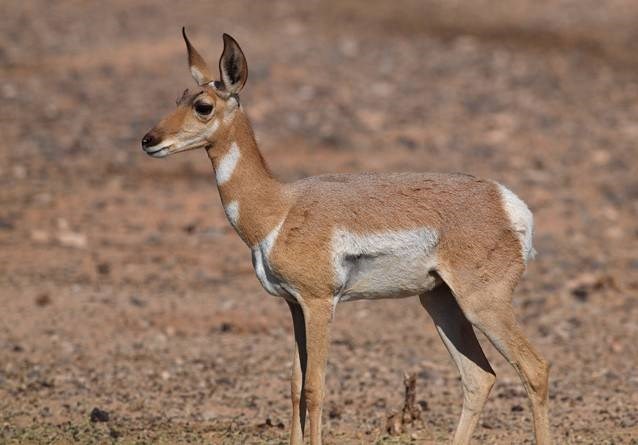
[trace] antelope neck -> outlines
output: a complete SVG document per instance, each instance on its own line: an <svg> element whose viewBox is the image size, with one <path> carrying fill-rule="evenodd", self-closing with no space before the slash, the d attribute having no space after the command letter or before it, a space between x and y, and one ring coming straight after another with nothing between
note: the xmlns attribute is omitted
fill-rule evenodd
<svg viewBox="0 0 638 445"><path fill-rule="evenodd" d="M288 209L288 205L284 185L271 174L259 150L249 122L242 110L238 108L233 118L226 128L222 128L214 146L206 151L213 165L221 200L230 223L248 246L253 247L266 238L269 233L280 225Z"/></svg>

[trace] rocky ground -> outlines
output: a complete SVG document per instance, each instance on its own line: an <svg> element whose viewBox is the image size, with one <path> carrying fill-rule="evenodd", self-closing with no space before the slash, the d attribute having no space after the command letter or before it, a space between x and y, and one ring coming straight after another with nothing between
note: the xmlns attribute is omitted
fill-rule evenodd
<svg viewBox="0 0 638 445"><path fill-rule="evenodd" d="M179 28L188 24L194 42L215 66L221 47L221 32L233 33L247 54L250 76L242 101L251 117L265 157L279 177L289 180L323 172L388 171L462 171L502 181L528 202L535 214L537 257L517 291L514 302L524 330L551 363L551 423L558 444L638 444L638 54L632 46L638 36L638 5L629 0L536 2L531 0L458 2L433 1L355 2L184 2L162 5L147 1L82 2L4 1L0 12L0 444L285 443L287 439L291 324L285 303L266 294L253 275L249 252L226 222L205 153L193 152L160 161L144 156L138 142L191 83ZM455 427L462 400L459 378L428 317L415 299L342 304L337 311L327 377L325 441L330 444L445 443ZM510 444L532 443L531 415L522 386L506 362L486 343L498 380L476 433L476 443ZM424 420L399 437L386 434L386 418L403 407L403 372L416 373L416 397Z"/></svg>

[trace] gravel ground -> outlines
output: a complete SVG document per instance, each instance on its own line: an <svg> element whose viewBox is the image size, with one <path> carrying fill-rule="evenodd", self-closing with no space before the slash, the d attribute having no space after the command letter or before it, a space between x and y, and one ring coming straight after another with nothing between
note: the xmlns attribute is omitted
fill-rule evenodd
<svg viewBox="0 0 638 445"><path fill-rule="evenodd" d="M181 2L170 6L142 0L102 2L6 1L0 9L0 444L283 443L287 442L291 324L285 303L266 294L255 278L248 251L226 222L206 155L197 151L160 161L144 156L138 141L191 82L179 29L187 24L194 42L214 65L221 50L221 32L235 35L247 55L250 74L243 100L266 158L279 177L289 180L324 172L387 171L461 171L502 181L523 198L535 212L537 257L515 294L516 311L530 339L551 363L551 425L558 444L638 444L638 54L632 44L638 37L638 4L628 0L536 2L532 0L453 2L436 1L352 2ZM462 398L459 378L432 325L416 299L345 303L338 308L327 375L325 439L328 444L445 443L456 425ZM498 379L475 436L476 444L532 444L531 414L519 379L501 357L486 345ZM385 434L386 417L403 406L403 372L417 373L416 390L425 421L400 437Z"/></svg>

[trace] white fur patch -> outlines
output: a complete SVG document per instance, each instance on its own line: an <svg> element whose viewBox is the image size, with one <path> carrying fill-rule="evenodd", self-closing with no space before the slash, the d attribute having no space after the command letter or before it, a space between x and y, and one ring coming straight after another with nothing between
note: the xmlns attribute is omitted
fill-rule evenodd
<svg viewBox="0 0 638 445"><path fill-rule="evenodd" d="M206 144L206 140L210 139L212 135L216 132L220 125L219 119L215 119L211 124L203 133L199 134L189 137L182 136L182 138L178 137L177 140L178 149L175 153L183 151L194 148L201 148Z"/></svg>
<svg viewBox="0 0 638 445"><path fill-rule="evenodd" d="M535 254L532 244L533 232L533 214L525 203L509 189L502 185L497 183L500 191L504 207L513 228L520 240L523 259L527 262L528 260L533 258Z"/></svg>
<svg viewBox="0 0 638 445"><path fill-rule="evenodd" d="M353 233L343 229L334 230L332 241L332 259L335 276L336 297L341 300L388 298L416 295L433 288L436 284L436 279L431 273L436 265L436 255L435 248L438 242L438 233L430 227L412 230L392 231L365 235Z"/></svg>
<svg viewBox="0 0 638 445"><path fill-rule="evenodd" d="M272 249L275 243L280 231L283 224L282 220L259 244L261 247L262 252L263 251L265 256L267 257Z"/></svg>
<svg viewBox="0 0 638 445"><path fill-rule="evenodd" d="M198 85L203 85L208 80L205 76L202 71L199 70L196 66L192 65L190 67L191 76L192 75Z"/></svg>
<svg viewBox="0 0 638 445"><path fill-rule="evenodd" d="M235 97L231 97L226 104L226 108L224 114L224 124L229 125L234 119L239 105Z"/></svg>
<svg viewBox="0 0 638 445"><path fill-rule="evenodd" d="M237 228L237 224L239 219L239 203L236 201L231 201L228 205L223 208L229 221L231 225L235 228Z"/></svg>
<svg viewBox="0 0 638 445"><path fill-rule="evenodd" d="M164 157L170 154L169 150L175 143L175 139L167 139L151 147L147 147L143 148L146 153L153 157L160 158Z"/></svg>
<svg viewBox="0 0 638 445"><path fill-rule="evenodd" d="M253 266L260 282L266 291L272 295L287 298L294 297L298 302L301 296L293 286L277 277L273 272L269 262L269 255L276 241L284 221L274 228L262 241L251 249L252 253Z"/></svg>
<svg viewBox="0 0 638 445"><path fill-rule="evenodd" d="M211 136L216 132L220 125L220 123L219 119L215 119L217 120L214 120L209 129L207 130L206 135L206 139L210 138L210 136Z"/></svg>
<svg viewBox="0 0 638 445"><path fill-rule="evenodd" d="M233 142L230 147L228 151L223 157L216 168L216 177L218 185L221 185L227 182L231 178L241 156L241 153L238 146L236 142Z"/></svg>

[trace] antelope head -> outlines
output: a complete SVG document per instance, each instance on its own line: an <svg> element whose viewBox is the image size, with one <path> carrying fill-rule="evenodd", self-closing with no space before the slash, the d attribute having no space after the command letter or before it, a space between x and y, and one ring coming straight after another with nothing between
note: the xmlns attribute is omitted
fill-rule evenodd
<svg viewBox="0 0 638 445"><path fill-rule="evenodd" d="M183 27L182 34L186 44L190 71L198 87L195 91L185 90L177 103L177 108L162 120L142 138L142 148L148 155L159 158L180 152L200 148L209 148L213 146L218 135L232 120L233 115L239 107L239 93L246 82L248 71L245 57L238 43L229 34L223 34L224 49L219 61L220 80L214 80L208 65L190 42Z"/></svg>

